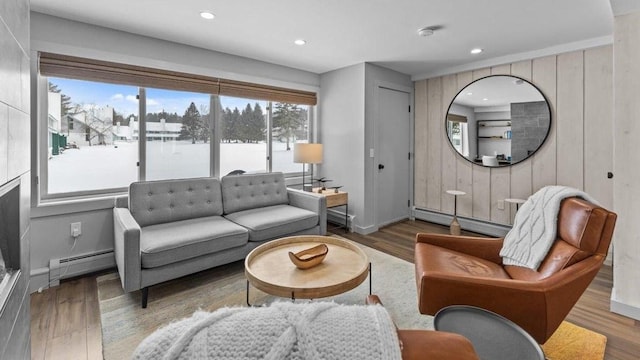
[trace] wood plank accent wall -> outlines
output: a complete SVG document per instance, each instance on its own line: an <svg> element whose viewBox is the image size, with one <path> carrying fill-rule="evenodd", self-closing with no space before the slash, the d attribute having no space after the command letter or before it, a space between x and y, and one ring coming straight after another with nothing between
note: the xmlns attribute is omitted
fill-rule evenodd
<svg viewBox="0 0 640 360"><path fill-rule="evenodd" d="M503 224L512 223L516 206L506 203L504 210L498 209L498 201L512 197L525 199L543 186L556 184L576 187L594 196L602 205L611 209L613 204L613 181L607 178L607 172L613 171L613 55L611 45L567 53L422 80L415 82L415 207L449 214L453 212L453 196L444 193L450 188L465 191L468 195L458 197L458 215ZM506 75L510 74L529 80L541 90L549 101L552 112L551 131L546 141L534 156L514 166L502 168L488 168L470 163L455 152L448 142L444 121L449 104L459 90L472 81L488 75Z"/></svg>

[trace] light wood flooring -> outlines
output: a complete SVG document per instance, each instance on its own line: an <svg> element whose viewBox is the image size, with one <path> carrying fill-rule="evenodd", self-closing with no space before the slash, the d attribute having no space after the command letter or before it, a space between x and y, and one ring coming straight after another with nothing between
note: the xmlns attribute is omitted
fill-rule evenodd
<svg viewBox="0 0 640 360"><path fill-rule="evenodd" d="M60 286L31 295L31 321L32 359L102 359L101 328L95 274L62 282ZM608 338L605 359L635 360L640 358L640 322L612 313L608 310L612 283L612 267L604 266L567 318L568 321L603 334ZM413 244L416 232L426 232L447 233L449 228L420 221L411 221L407 220L384 228L377 232L366 236L353 233L346 234L336 229L337 234L408 261L413 262Z"/></svg>

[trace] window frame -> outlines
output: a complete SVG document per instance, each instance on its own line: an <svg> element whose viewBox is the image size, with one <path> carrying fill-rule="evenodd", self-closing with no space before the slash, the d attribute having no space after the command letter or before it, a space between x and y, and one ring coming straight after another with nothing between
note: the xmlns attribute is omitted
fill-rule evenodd
<svg viewBox="0 0 640 360"><path fill-rule="evenodd" d="M267 172L271 172L273 163L272 108L276 102L289 102L308 107L307 115L308 119L308 141L315 138L316 93L305 91L272 87L264 85L246 83L222 79L216 79L219 83L224 82L233 90L233 94L218 92L214 94L196 89L187 90L183 88L175 89L164 86L160 87L167 90L199 92L209 95L210 110L214 111L210 137L209 148L210 159L209 164L209 174L213 177L220 177L220 157L221 123L222 115L214 104L214 96L231 96L249 101L256 100L265 101L268 106L265 137L267 153L265 161ZM91 198L118 195L126 192L128 187L108 188L57 193L52 194L48 192L49 167L48 162L48 127L39 120L38 125L38 153L37 179L39 200L45 202L79 198ZM78 75L68 76L44 75L37 71L36 90L38 107L37 112L40 119L48 119L48 77L69 78L79 80L126 85L134 85L115 81L106 81L99 79L83 78ZM283 96L288 89L294 94L304 94L307 98L307 103L299 103L286 101L286 97L279 101L275 100L245 97L234 94L260 94L259 90L268 91L277 89L275 96ZM146 134L146 88L159 88L155 86L138 86L138 100L139 134ZM144 181L146 177L146 136L138 136L138 181ZM302 176L302 171L284 173L286 178ZM128 68L151 69L140 67L118 64ZM88 59L89 62L97 62L105 64L114 64L95 60ZM309 100L309 94L313 94L313 100ZM173 74L183 74L185 73L167 72ZM197 75L190 75L194 77L201 77ZM165 70L156 70L162 73ZM41 66L39 58L37 62Z"/></svg>

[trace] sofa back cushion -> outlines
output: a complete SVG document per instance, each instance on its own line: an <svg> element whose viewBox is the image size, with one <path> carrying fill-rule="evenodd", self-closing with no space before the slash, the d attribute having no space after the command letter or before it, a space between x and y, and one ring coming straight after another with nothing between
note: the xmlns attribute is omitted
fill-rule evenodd
<svg viewBox="0 0 640 360"><path fill-rule="evenodd" d="M284 204L288 204L288 198L284 175L279 171L274 173L267 173L244 175L233 175L223 177L221 181L222 185L222 193L225 215L244 210L269 206Z"/></svg>
<svg viewBox="0 0 640 360"><path fill-rule="evenodd" d="M223 211L221 190L219 180L214 178L194 178L188 179L134 182L129 186L129 208L134 218L140 226L146 226L183 220L201 217L221 215Z"/></svg>

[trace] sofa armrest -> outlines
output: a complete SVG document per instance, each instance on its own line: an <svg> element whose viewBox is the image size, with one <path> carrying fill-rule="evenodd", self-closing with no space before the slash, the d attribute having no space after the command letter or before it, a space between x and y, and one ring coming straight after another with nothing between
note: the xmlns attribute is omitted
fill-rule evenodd
<svg viewBox="0 0 640 360"><path fill-rule="evenodd" d="M113 212L114 222L114 250L116 262L123 288L127 292L134 291L141 288L141 262L140 241L141 229L127 208L114 208Z"/></svg>
<svg viewBox="0 0 640 360"><path fill-rule="evenodd" d="M318 214L320 230L320 235L326 235L327 219L326 197L307 192L305 192L300 190L287 188L287 190L289 201L289 205L308 210Z"/></svg>
<svg viewBox="0 0 640 360"><path fill-rule="evenodd" d="M416 236L416 244L424 243L463 253L491 261L497 264L502 264L502 259L499 254L503 244L503 238L488 238L465 236L450 235L429 233L418 233Z"/></svg>
<svg viewBox="0 0 640 360"><path fill-rule="evenodd" d="M114 199L114 207L117 208L128 208L128 200L129 196L127 195L119 195L121 196L116 196Z"/></svg>

